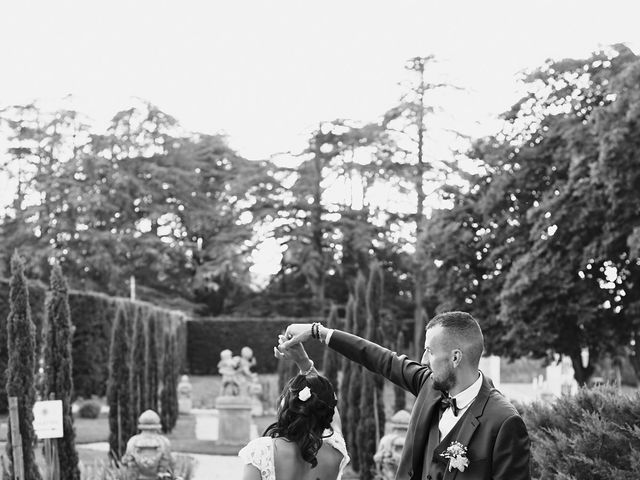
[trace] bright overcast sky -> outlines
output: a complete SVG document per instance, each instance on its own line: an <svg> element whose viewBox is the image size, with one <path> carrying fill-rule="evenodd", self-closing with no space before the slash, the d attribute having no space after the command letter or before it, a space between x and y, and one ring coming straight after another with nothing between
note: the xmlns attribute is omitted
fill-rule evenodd
<svg viewBox="0 0 640 480"><path fill-rule="evenodd" d="M447 80L467 90L446 105L449 125L469 134L486 134L497 124L492 120L518 99L516 73L541 65L548 58L585 57L600 46L622 42L640 52L640 2L633 0L469 0L465 1L343 0L164 1L158 0L4 2L0 8L0 107L40 99L48 103L72 93L76 99L75 107L92 118L99 129L119 110L131 106L135 97L149 100L178 119L187 130L228 134L230 146L249 159L262 159L283 151L299 152L305 145L306 135L321 122L341 118L366 121L375 120L395 103L400 93L397 83L406 78L403 67L407 58L434 54L440 61L439 68ZM259 251L255 261L274 271L276 246ZM0 205L6 204L12 195L0 171Z"/></svg>
<svg viewBox="0 0 640 480"><path fill-rule="evenodd" d="M102 126L118 110L131 105L133 96L148 100L174 116L189 130L228 133L230 146L249 159L267 158L274 153L304 148L305 135L321 121L337 119L374 120L397 101L405 60L418 55L436 54L448 79L469 90L451 108L450 116L461 126L477 122L484 123L510 106L516 98L515 73L541 64L546 58L583 57L600 46L625 41L637 52L640 45L640 2L630 0L432 1L324 0L320 2L268 0L242 1L86 1L4 2L0 9L0 106L37 99L56 99L72 93L77 98L77 107Z"/></svg>

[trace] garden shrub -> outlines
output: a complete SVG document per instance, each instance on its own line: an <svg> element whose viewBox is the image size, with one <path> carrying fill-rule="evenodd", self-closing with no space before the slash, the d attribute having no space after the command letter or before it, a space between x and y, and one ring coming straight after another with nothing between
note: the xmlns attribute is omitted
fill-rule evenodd
<svg viewBox="0 0 640 480"><path fill-rule="evenodd" d="M622 479L637 480L640 476L640 392L632 396L622 395L616 388L609 386L580 389L575 396L564 396L551 403L537 403L527 406L519 405L531 437L533 479L587 480Z"/></svg>
<svg viewBox="0 0 640 480"><path fill-rule="evenodd" d="M94 400L86 400L79 406L77 414L80 418L90 419L94 419L99 417L101 410L101 405L98 401Z"/></svg>

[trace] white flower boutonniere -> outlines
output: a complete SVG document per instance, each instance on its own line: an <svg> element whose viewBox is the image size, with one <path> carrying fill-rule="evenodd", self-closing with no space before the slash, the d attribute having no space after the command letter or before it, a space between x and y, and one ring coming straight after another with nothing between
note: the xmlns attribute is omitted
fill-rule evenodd
<svg viewBox="0 0 640 480"><path fill-rule="evenodd" d="M441 455L443 457L449 459L449 463L448 470L450 471L455 468L462 472L468 467L469 463L467 456L467 448L460 443L453 441L450 445Z"/></svg>
<svg viewBox="0 0 640 480"><path fill-rule="evenodd" d="M310 388L307 386L298 392L298 397L300 401L305 402L311 397L311 392Z"/></svg>

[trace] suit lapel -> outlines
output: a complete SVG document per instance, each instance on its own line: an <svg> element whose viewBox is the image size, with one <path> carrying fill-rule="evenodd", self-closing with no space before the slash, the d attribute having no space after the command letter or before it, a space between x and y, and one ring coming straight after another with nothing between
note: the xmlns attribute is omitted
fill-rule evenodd
<svg viewBox="0 0 640 480"><path fill-rule="evenodd" d="M469 449L469 444L475 431L480 424L479 418L482 416L487 402L493 387L483 375L483 382L477 397L473 402L465 416L461 420L462 423L454 440L452 440L460 443ZM459 469L453 469L450 473L447 466L443 480L455 480ZM446 445L443 450L447 449Z"/></svg>
<svg viewBox="0 0 640 480"><path fill-rule="evenodd" d="M420 404L420 411L417 418L413 454L412 462L414 466L418 464L421 468L424 460L425 451L427 444L427 438L430 428L430 422L433 417L435 407L439 406L439 402L441 397L441 392L434 389L430 388L425 396L425 401Z"/></svg>

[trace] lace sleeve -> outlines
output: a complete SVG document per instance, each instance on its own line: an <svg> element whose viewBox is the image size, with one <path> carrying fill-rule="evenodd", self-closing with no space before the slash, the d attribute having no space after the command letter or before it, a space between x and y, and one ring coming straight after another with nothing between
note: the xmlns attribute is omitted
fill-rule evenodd
<svg viewBox="0 0 640 480"><path fill-rule="evenodd" d="M345 441L341 431L338 429L334 429L334 433L330 436L323 439L324 442L337 450L341 453L343 457L340 463L338 476L336 480L341 480L343 474L346 467L350 460L347 450ZM329 435L330 431L325 431L325 435Z"/></svg>
<svg viewBox="0 0 640 480"><path fill-rule="evenodd" d="M273 439L270 437L261 437L251 441L239 451L238 456L240 457L244 464L250 464L256 467L260 472L262 480L275 480L275 474L273 456Z"/></svg>

